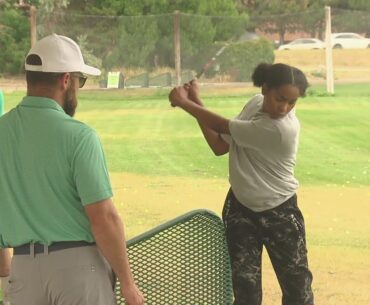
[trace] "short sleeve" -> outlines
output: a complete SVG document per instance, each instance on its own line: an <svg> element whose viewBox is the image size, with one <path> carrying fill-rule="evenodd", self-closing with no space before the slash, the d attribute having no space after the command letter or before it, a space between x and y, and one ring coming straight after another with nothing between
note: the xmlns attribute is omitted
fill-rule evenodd
<svg viewBox="0 0 370 305"><path fill-rule="evenodd" d="M230 135L228 134L220 134L220 136L224 141L230 145L231 143L231 139L232 139Z"/></svg>
<svg viewBox="0 0 370 305"><path fill-rule="evenodd" d="M243 108L241 112L233 119L236 120L243 120L243 118L245 118L248 108L251 103L251 101L249 101ZM232 141L232 137L228 134L220 134L220 136L224 141L230 145Z"/></svg>
<svg viewBox="0 0 370 305"><path fill-rule="evenodd" d="M278 144L281 143L281 135L279 129L268 119L262 117L255 120L249 120L249 121L234 119L229 121L229 126L231 137L238 146L257 149L269 149Z"/></svg>
<svg viewBox="0 0 370 305"><path fill-rule="evenodd" d="M79 142L76 147L72 164L72 170L78 193L81 199L82 204L85 205L109 198L113 197L113 194L105 159L104 153L99 139L97 135L93 130L89 130L82 138Z"/></svg>

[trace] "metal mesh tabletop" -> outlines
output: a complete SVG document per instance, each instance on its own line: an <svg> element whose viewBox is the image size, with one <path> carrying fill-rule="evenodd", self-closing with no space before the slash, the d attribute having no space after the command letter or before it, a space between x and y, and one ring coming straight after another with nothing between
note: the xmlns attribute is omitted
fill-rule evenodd
<svg viewBox="0 0 370 305"><path fill-rule="evenodd" d="M204 210L196 210L181 216L128 241L128 253L133 274L138 285L145 296L147 304L187 304L220 304L224 305L232 304L232 289L230 265L223 224L220 218L212 212ZM126 304L120 295L120 287L118 282L116 289L118 304Z"/></svg>

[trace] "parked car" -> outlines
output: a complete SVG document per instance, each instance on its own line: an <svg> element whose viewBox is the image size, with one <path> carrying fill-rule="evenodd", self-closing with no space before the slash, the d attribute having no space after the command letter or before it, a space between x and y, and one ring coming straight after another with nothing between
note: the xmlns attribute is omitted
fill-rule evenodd
<svg viewBox="0 0 370 305"><path fill-rule="evenodd" d="M278 50L285 50L304 49L321 49L325 48L325 43L322 41L318 39L314 38L299 38L301 39L296 39L287 44L283 44L279 46Z"/></svg>
<svg viewBox="0 0 370 305"><path fill-rule="evenodd" d="M370 39L364 37L356 33L333 33L332 36L332 47L338 49L344 48L349 49L360 49L369 48L370 46Z"/></svg>

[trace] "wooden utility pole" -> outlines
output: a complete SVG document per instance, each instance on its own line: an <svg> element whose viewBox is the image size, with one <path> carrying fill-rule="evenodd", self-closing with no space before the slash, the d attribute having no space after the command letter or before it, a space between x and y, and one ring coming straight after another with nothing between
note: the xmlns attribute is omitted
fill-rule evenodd
<svg viewBox="0 0 370 305"><path fill-rule="evenodd" d="M179 85L181 84L181 64L180 43L180 12L178 11L174 11L173 17L174 35L174 45L175 65L175 72L176 84Z"/></svg>
<svg viewBox="0 0 370 305"><path fill-rule="evenodd" d="M31 46L32 48L35 44L37 40L36 25L36 7L32 5L29 7L29 11L30 31L30 38Z"/></svg>
<svg viewBox="0 0 370 305"><path fill-rule="evenodd" d="M28 16L30 27L30 41L31 47L33 47L37 40L36 25L36 7L33 5L26 3L25 3L21 0L18 2L17 7L26 11Z"/></svg>
<svg viewBox="0 0 370 305"><path fill-rule="evenodd" d="M333 64L333 58L331 30L331 9L328 5L325 8L325 25L326 31L325 31L326 53L326 84L327 92L333 94L334 94L334 85Z"/></svg>

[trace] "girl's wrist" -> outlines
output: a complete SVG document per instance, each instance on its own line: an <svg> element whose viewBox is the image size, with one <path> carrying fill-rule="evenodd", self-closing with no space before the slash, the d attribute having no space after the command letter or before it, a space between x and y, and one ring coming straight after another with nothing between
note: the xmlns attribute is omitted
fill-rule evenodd
<svg viewBox="0 0 370 305"><path fill-rule="evenodd" d="M192 103L190 102L192 101L187 98L186 97L179 99L179 101L178 106L182 107L184 105L188 103Z"/></svg>
<svg viewBox="0 0 370 305"><path fill-rule="evenodd" d="M197 97L196 99L195 97L195 101L198 105L203 106L203 104L201 100Z"/></svg>

